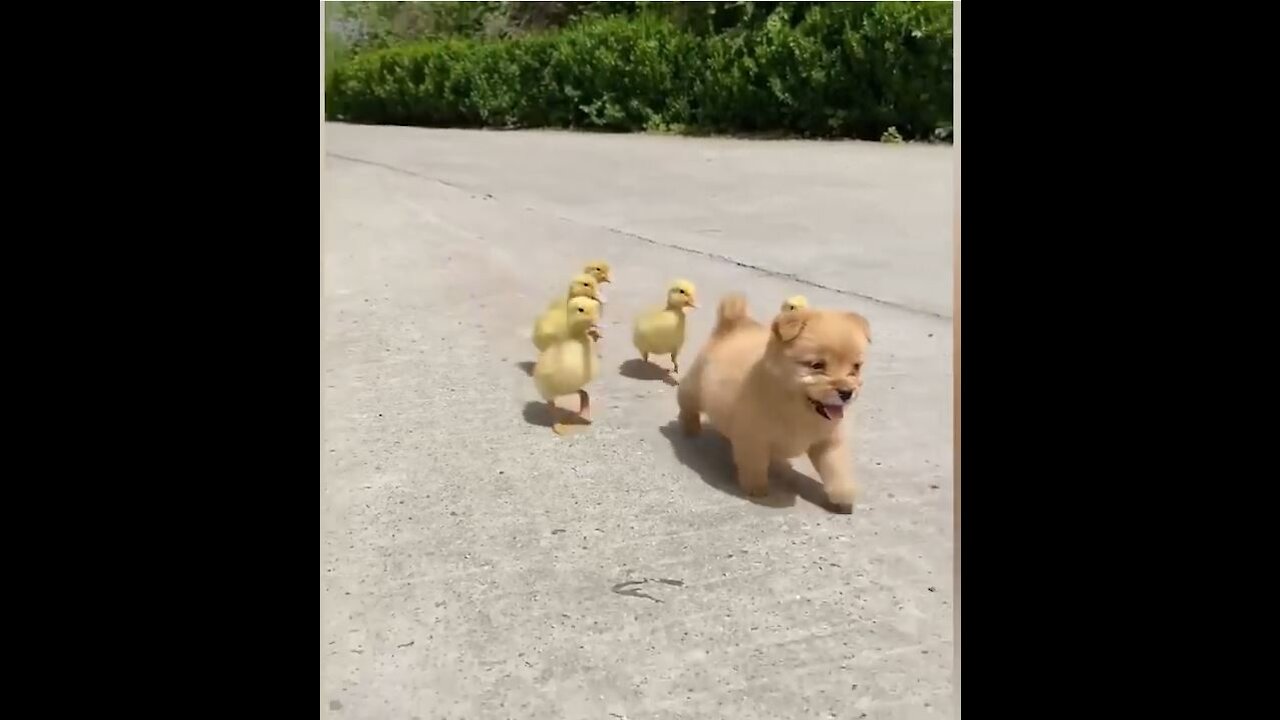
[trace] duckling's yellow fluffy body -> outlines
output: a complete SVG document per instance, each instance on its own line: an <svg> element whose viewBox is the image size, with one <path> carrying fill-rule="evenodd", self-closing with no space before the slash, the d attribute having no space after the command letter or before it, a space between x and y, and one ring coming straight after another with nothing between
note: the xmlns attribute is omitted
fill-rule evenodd
<svg viewBox="0 0 1280 720"><path fill-rule="evenodd" d="M692 283L685 280L677 280L669 287L666 307L647 312L637 317L634 324L633 343L640 352L644 360L648 363L650 354L667 354L671 356L674 371L678 373L678 355L685 341L686 329L685 308L696 308L695 288Z"/></svg>
<svg viewBox="0 0 1280 720"><path fill-rule="evenodd" d="M534 382L541 396L547 401L577 392L597 376L599 372L599 360L594 351L594 340L584 332L576 336L572 334L554 343L540 354L534 370Z"/></svg>
<svg viewBox="0 0 1280 720"><path fill-rule="evenodd" d="M599 301L598 284L591 275L582 274L574 277L569 286L567 297L553 300L548 305L546 310L537 318L533 331L533 341L536 348L540 351L544 350L557 340L566 337L568 327L566 303L578 297L584 297Z"/></svg>
<svg viewBox="0 0 1280 720"><path fill-rule="evenodd" d="M585 297L575 297L566 302L567 327L565 336L556 340L541 352L533 371L534 383L541 397L548 402L554 419L559 410L554 399L577 392L580 397L580 416L583 422L590 422L590 401L584 387L599 374L599 361L595 348L595 341L599 336L596 324L599 318L599 302ZM553 427L557 433L562 434L567 430L566 424L556 422Z"/></svg>

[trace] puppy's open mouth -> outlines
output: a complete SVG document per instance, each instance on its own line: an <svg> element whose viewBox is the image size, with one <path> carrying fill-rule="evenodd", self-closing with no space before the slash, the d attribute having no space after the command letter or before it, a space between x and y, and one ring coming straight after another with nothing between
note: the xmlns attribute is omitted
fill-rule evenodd
<svg viewBox="0 0 1280 720"><path fill-rule="evenodd" d="M815 411L824 418L830 420L838 420L843 418L844 412L844 405L827 405L815 400L810 400Z"/></svg>

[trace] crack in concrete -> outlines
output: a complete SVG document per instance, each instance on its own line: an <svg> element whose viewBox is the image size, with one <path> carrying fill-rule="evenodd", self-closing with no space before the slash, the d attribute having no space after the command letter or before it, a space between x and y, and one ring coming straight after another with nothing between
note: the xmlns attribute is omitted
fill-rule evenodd
<svg viewBox="0 0 1280 720"><path fill-rule="evenodd" d="M663 578L652 579L647 577L646 579L626 581L613 585L611 591L619 595L647 599L659 603L663 603L664 601L644 593L640 591L640 587L647 583L656 582L670 586L679 587L683 587L685 583L683 581Z"/></svg>
<svg viewBox="0 0 1280 720"><path fill-rule="evenodd" d="M432 181L453 189L470 193L475 191L464 186L432 176L426 175L385 163L328 152L326 156L358 164L362 164L380 168L421 179ZM486 196L493 199L492 195Z"/></svg>

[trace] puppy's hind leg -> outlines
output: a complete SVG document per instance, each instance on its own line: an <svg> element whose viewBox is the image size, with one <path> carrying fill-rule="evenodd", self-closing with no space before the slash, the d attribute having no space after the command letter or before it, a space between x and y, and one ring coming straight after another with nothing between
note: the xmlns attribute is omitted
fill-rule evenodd
<svg viewBox="0 0 1280 720"><path fill-rule="evenodd" d="M737 480L743 491L750 497L763 497L769 494L768 471L770 462L768 446L764 443L743 437L731 438L734 459L737 470Z"/></svg>
<svg viewBox="0 0 1280 720"><path fill-rule="evenodd" d="M680 385L676 395L679 408L679 421L685 435L690 437L697 436L701 431L701 410L698 400L698 391L695 379L686 378L685 382Z"/></svg>

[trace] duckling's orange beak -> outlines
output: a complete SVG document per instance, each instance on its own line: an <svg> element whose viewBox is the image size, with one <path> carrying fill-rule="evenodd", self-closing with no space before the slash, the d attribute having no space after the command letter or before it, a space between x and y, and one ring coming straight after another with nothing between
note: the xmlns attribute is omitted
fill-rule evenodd
<svg viewBox="0 0 1280 720"><path fill-rule="evenodd" d="M697 305L695 301L691 298L690 299L687 306L692 309L697 309Z"/></svg>
<svg viewBox="0 0 1280 720"><path fill-rule="evenodd" d="M598 325L592 324L588 329L588 335L594 340L599 341L603 336L599 329Z"/></svg>

